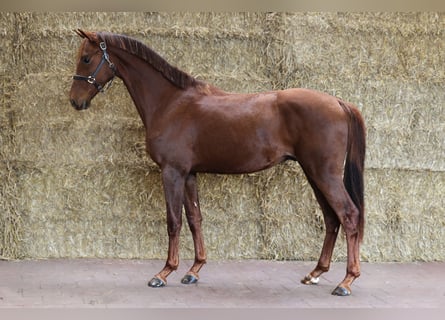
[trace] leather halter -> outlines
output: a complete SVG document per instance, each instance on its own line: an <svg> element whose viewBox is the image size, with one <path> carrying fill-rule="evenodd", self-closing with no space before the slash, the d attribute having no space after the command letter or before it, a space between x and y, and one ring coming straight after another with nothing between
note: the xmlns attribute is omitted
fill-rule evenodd
<svg viewBox="0 0 445 320"><path fill-rule="evenodd" d="M99 92L105 92L111 85L116 75L115 72L116 71L115 66L110 60L109 55L106 50L107 49L106 44L105 42L100 42L99 46L102 51L103 54L101 60L99 64L95 70L90 76L74 75L73 78L75 80L81 80L86 81L90 84L94 85ZM109 67L113 72L113 77L109 80L108 85L106 88L104 88L105 84L103 85L99 84L96 79L96 77L98 73L102 67L105 62L107 62Z"/></svg>

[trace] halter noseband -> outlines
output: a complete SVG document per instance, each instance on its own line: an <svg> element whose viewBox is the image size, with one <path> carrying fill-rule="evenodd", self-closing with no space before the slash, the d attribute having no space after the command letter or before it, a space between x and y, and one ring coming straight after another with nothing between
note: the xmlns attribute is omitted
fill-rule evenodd
<svg viewBox="0 0 445 320"><path fill-rule="evenodd" d="M106 44L105 42L100 42L99 46L103 53L102 58L99 64L95 70L90 76L74 75L73 78L75 80L81 80L86 81L90 84L94 85L99 92L105 92L111 85L114 79L116 70L114 65L110 60L109 55L106 50L107 49ZM96 76L102 67L105 62L107 62L109 67L113 72L113 76L108 83L108 86L105 88L100 84L96 81Z"/></svg>

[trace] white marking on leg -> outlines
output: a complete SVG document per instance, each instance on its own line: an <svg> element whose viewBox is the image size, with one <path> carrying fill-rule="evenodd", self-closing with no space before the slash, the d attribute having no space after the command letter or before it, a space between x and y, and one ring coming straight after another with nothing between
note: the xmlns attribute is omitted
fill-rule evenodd
<svg viewBox="0 0 445 320"><path fill-rule="evenodd" d="M315 277L311 277L310 282L313 284L318 284L319 280L319 277L313 278Z"/></svg>

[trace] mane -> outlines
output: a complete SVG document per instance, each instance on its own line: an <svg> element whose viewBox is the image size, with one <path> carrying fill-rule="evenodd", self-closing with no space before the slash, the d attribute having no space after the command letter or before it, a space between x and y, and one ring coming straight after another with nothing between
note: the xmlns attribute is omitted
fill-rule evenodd
<svg viewBox="0 0 445 320"><path fill-rule="evenodd" d="M119 35L105 32L101 32L96 34L110 46L116 47L136 56L150 64L155 69L161 73L166 79L178 88L185 89L191 86L195 86L202 83L194 77L179 69L171 65L163 58L149 47L137 40L124 35Z"/></svg>

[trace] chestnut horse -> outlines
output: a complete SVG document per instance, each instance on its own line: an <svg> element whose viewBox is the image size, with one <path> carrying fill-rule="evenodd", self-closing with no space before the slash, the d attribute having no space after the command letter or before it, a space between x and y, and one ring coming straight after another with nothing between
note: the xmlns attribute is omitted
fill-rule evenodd
<svg viewBox="0 0 445 320"><path fill-rule="evenodd" d="M326 230L325 238L319 260L315 268L301 280L305 284L316 284L321 274L329 270L332 255L340 225L344 230L347 242L347 261L346 276L334 290L332 294L343 296L351 294L351 284L360 274L359 246L363 236L364 224L364 185L363 178L365 151L365 129L363 120L357 108L351 104L324 93L306 89L292 89L250 94L236 94L228 93L199 80L172 66L151 49L139 41L123 35L77 30L77 34L83 38L78 54L77 67L70 93L71 105L78 110L88 109L92 99L116 76L122 79L136 107L145 127L147 152L155 163L160 166L167 211L168 255L165 267L148 282L149 287L161 287L166 285L168 275L178 267L179 261L178 249L183 207L193 237L195 253L194 264L180 282L186 284L195 283L199 278L199 270L207 262L201 226L202 221L197 190L197 173L241 174L254 172L268 168L287 160L298 161L312 187L323 212Z"/></svg>

